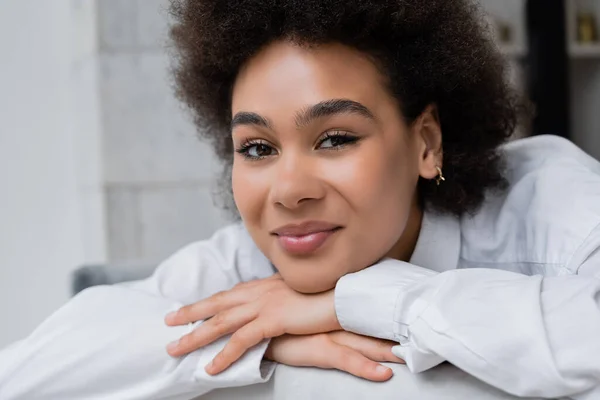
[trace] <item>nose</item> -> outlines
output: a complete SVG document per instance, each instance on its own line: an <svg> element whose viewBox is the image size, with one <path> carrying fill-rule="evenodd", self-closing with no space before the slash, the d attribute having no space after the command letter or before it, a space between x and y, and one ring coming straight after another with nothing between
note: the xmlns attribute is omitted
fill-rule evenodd
<svg viewBox="0 0 600 400"><path fill-rule="evenodd" d="M271 188L271 202L277 206L286 208L291 210L296 209L309 202L322 199L325 195L325 188L323 182L319 177L319 167L314 159L312 161L310 156L305 156L292 154L280 158L276 166L277 170Z"/></svg>

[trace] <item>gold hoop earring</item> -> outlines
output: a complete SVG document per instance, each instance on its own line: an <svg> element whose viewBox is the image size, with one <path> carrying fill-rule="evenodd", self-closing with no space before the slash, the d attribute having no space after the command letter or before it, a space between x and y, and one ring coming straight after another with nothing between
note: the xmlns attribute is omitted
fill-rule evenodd
<svg viewBox="0 0 600 400"><path fill-rule="evenodd" d="M436 185L438 185L439 186L442 181L445 181L445 177L443 175L442 171L440 167L437 166L435 167L438 172L438 176L434 179L436 179Z"/></svg>

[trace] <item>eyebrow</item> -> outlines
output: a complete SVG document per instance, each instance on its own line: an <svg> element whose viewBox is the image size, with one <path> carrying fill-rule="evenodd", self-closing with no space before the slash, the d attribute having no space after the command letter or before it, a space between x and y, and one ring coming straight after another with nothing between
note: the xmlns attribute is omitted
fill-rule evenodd
<svg viewBox="0 0 600 400"><path fill-rule="evenodd" d="M345 99L332 99L312 105L297 113L295 117L295 122L298 128L304 127L315 120L323 117L344 114L351 114L358 115L376 122L376 119L371 111L367 107L356 101Z"/></svg>
<svg viewBox="0 0 600 400"><path fill-rule="evenodd" d="M345 99L332 99L323 101L307 107L296 114L295 119L296 126L299 128L306 126L315 120L323 117L342 114L351 114L358 115L376 122L376 119L371 111L367 107L356 101ZM254 112L239 112L232 118L231 125L231 129L241 125L252 125L271 129L272 125L268 119Z"/></svg>
<svg viewBox="0 0 600 400"><path fill-rule="evenodd" d="M237 112L231 122L231 129L241 125L251 125L263 127L267 128L271 128L270 122L265 118L256 113L252 112Z"/></svg>

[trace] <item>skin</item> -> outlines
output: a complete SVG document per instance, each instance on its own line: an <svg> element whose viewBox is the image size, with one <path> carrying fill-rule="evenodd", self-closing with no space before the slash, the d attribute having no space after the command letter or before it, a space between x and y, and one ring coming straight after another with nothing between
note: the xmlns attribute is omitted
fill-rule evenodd
<svg viewBox="0 0 600 400"><path fill-rule="evenodd" d="M437 176L436 165L441 166L441 132L434 107L429 107L411 127L406 125L397 100L387 92L384 78L371 60L356 50L337 44L326 45L311 49L302 48L289 42L282 41L271 44L247 63L240 72L233 88L232 113L234 119L241 113L254 113L268 122L269 127L254 123L234 124L231 137L237 150L246 142L258 143L271 149L254 147L251 154L270 154L262 159L249 159L238 153L234 158L232 182L235 201L247 229L262 252L272 261L287 284L296 291L314 293L332 289L339 278L346 274L360 270L387 256L406 261L410 258L419 234L422 212L418 206L416 188L419 175L430 180ZM303 222L308 220L326 221L343 227L316 252L308 256L293 256L284 251L271 231L286 224ZM313 105L337 99L351 100L365 107L373 118L354 112L341 112L306 121L299 127L294 118ZM341 140L322 142L325 133L346 132L359 140L340 145Z"/></svg>
<svg viewBox="0 0 600 400"><path fill-rule="evenodd" d="M349 344L360 342L366 346L380 346L374 338L351 337L343 344L335 340L341 328L335 312L333 288L342 276L365 268L386 257L408 261L417 242L422 218L416 187L419 177L432 180L438 176L437 167L442 167L441 130L435 105L428 106L409 126L405 121L398 101L388 92L385 78L373 62L361 52L337 43L307 49L285 41L270 44L245 64L234 83L232 101L232 138L235 149L232 182L235 200L245 225L256 244L280 272L271 278L241 284L230 290L185 307L165 318L168 325L180 325L206 319L195 331L168 346L169 355L178 357L193 351L227 334L233 334L227 345L206 368L208 374L217 374L227 368L253 346L265 339L272 339L266 356L287 364L341 369L372 380L388 380L392 371L378 369L374 359ZM273 231L282 226L317 220L340 227L317 251L300 255L286 251ZM388 342L386 358L399 362L391 353Z"/></svg>

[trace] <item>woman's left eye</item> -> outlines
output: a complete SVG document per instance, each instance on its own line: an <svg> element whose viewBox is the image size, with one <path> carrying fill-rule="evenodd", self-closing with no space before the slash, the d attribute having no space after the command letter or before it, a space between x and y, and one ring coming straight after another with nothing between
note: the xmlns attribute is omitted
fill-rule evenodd
<svg viewBox="0 0 600 400"><path fill-rule="evenodd" d="M338 133L334 134L329 134L324 137L319 143L318 148L323 149L333 149L342 147L346 145L354 143L358 141L358 137L353 136L346 133Z"/></svg>

